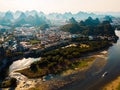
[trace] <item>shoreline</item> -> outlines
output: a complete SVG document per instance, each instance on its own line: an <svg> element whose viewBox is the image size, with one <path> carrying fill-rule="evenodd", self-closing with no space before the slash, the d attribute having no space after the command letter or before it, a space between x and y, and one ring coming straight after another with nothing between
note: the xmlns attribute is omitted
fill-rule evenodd
<svg viewBox="0 0 120 90"><path fill-rule="evenodd" d="M117 77L117 78L105 85L102 89L103 90L120 90L120 76Z"/></svg>
<svg viewBox="0 0 120 90"><path fill-rule="evenodd" d="M35 87L38 87L39 89L40 90L52 90L57 89L63 87L63 86L76 81L78 79L86 78L84 76L84 74L87 70L91 68L91 66L95 63L98 68L104 67L104 65L105 65L107 61L105 60L102 61L101 64L102 65L98 65L99 62L100 64L100 60L96 60L99 58L99 59L103 57L103 56L106 57L107 53L107 50L105 50L103 51L97 52L92 54L91 56L91 54L86 57L83 58L89 58L94 57L94 60L90 61L87 62L88 66L86 66L82 68L76 68L73 70L68 70L64 72L60 75L58 75L54 78L46 81L42 81L42 79L41 78L33 79L29 79L25 76L19 73L13 72L10 76L10 77L14 77L17 78L18 82L18 84L16 88L16 90L22 88L20 89L29 90L34 90ZM29 82L30 83L25 83L25 82ZM43 88L47 87L46 88L46 89ZM82 57L81 59L83 59ZM107 58L103 58L105 59ZM96 73L98 73L97 71ZM96 61L98 62L95 62ZM40 89L41 88L43 89Z"/></svg>
<svg viewBox="0 0 120 90"><path fill-rule="evenodd" d="M4 69L7 69L7 70L5 70L6 73L8 73L8 69L10 65L15 61L19 60L19 59L28 58L28 56L29 56L29 58L38 58L38 57L32 57L32 56L29 56L30 53L27 53L24 55L17 56L13 58L13 57L12 57L8 59L8 57L4 58L7 59L8 62L6 62L7 63L7 66L6 65ZM102 50L105 50L112 46L112 44L109 44L108 46L105 47L99 48L99 50L93 50L93 51L91 51L85 54L85 55L87 55L87 56L91 55L91 52L93 54ZM51 50L50 48L43 50L43 52L47 50L48 51ZM42 52L42 51L38 50L40 54L40 52ZM84 55L82 57L86 57ZM35 54L36 56L38 56L38 55ZM66 45L66 44L63 44L63 45ZM4 79L5 79L5 76ZM51 47L53 49L52 47ZM102 49L100 50L100 49ZM40 56L39 56L40 57ZM8 75L7 76L8 76Z"/></svg>

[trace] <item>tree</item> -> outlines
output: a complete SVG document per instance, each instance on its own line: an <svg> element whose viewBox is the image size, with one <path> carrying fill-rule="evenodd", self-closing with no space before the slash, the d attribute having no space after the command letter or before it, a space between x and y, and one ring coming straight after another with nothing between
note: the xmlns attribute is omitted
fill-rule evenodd
<svg viewBox="0 0 120 90"><path fill-rule="evenodd" d="M5 54L5 49L2 47L0 47L0 56L4 56Z"/></svg>
<svg viewBox="0 0 120 90"><path fill-rule="evenodd" d="M34 72L38 71L37 70L37 65L34 63L33 62L30 66L30 70Z"/></svg>

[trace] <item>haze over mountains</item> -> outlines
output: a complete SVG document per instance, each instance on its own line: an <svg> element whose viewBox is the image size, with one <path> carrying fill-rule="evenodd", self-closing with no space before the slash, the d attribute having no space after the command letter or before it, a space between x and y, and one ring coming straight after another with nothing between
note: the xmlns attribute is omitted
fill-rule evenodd
<svg viewBox="0 0 120 90"><path fill-rule="evenodd" d="M45 24L51 24L55 25L53 24L58 25L65 24L67 20L68 22L68 20L73 17L77 20L80 21L78 20L82 20L88 18L89 16L93 18L101 18L105 17L105 14L102 15L102 14L89 13L85 12L79 12L75 14L74 14L70 12L66 12L63 14L59 13L55 13L45 14L42 12L38 12L34 10L30 11L25 11L27 12L18 11L14 12L14 13L10 11L4 12L0 12L0 24L3 25L19 25L17 26L25 24L33 25L37 26ZM113 15L117 15L120 13L113 13Z"/></svg>

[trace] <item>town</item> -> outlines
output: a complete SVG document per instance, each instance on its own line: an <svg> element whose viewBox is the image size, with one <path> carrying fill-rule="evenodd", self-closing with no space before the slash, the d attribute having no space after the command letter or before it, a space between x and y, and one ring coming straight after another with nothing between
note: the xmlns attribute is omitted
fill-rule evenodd
<svg viewBox="0 0 120 90"><path fill-rule="evenodd" d="M103 39L109 40L113 40L115 39L114 36L109 37L105 36L87 36L79 34L72 34L68 32L61 31L59 27L51 27L45 30L40 30L40 28L38 27L31 26L33 27L24 26L13 28L6 26L0 26L0 47L4 47L5 50L10 50L12 52L22 52L30 50L41 49L50 47L55 45L59 45L59 44L67 41L72 38L83 37L88 37L90 41L91 40L95 40L100 39L105 40ZM1 53L3 53L2 51Z"/></svg>

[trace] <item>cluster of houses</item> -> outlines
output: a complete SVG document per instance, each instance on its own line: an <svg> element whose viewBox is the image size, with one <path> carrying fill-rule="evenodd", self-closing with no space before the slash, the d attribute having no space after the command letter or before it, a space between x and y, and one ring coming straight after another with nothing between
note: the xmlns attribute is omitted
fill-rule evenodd
<svg viewBox="0 0 120 90"><path fill-rule="evenodd" d="M60 28L56 27L52 27L48 29L44 30L41 30L37 27L17 27L16 29L15 27L14 35L17 41L21 42L23 43L19 43L24 47L27 48L25 47L31 48L29 47L34 48L36 48L38 45L38 47L43 46L44 46L44 47L49 45L49 46L53 45L53 44L61 41L64 40L71 38L71 34L67 32L64 32L58 29ZM36 40L41 42L36 44L35 45L31 45L30 41L29 43L30 40Z"/></svg>
<svg viewBox="0 0 120 90"><path fill-rule="evenodd" d="M64 32L58 29L60 28L56 27L52 27L48 29L44 30L40 30L39 27L18 27L14 28L14 31L12 30L13 31L9 30L7 30L7 31L2 33L0 38L1 42L4 42L0 45L7 49L14 51L22 51L30 49L36 49L44 47L51 46L55 44L63 41L64 40L71 38L71 34L67 32ZM36 41L38 41L38 43L33 44L32 42L31 44L31 40ZM11 32L10 31L12 32L10 33L8 33L8 31Z"/></svg>
<svg viewBox="0 0 120 90"><path fill-rule="evenodd" d="M38 49L38 48L40 49L44 47L44 48L59 44L60 43L64 42L64 41L69 39L71 38L82 37L80 36L85 37L87 37L79 34L71 34L68 32L64 32L59 29L59 27L51 27L45 30L40 30L40 28L38 27L32 27L34 26L27 27L25 26L13 28L15 29L13 31L12 28L8 27L4 27L0 26L0 42L4 42L0 45L7 49L14 51L24 51L30 49ZM111 37L105 36L86 36L90 39L88 40L97 40L98 38L101 39L113 40L114 38L114 36L109 36ZM36 43L31 43L31 40L33 40L33 42L38 42Z"/></svg>
<svg viewBox="0 0 120 90"><path fill-rule="evenodd" d="M60 31L59 29L49 29L51 30L40 31L40 34L37 35L37 37L41 42L42 45L46 45L51 44L62 41L63 40L65 40L71 38L71 34L67 32Z"/></svg>

